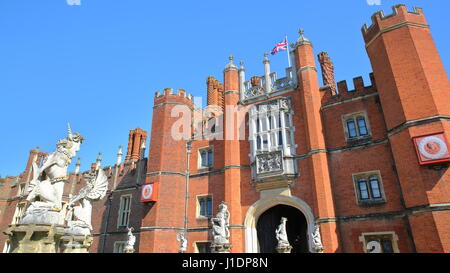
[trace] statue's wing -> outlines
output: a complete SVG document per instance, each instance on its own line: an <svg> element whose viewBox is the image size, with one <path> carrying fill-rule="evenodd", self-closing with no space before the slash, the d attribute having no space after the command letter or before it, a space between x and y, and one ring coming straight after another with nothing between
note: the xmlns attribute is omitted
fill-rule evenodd
<svg viewBox="0 0 450 273"><path fill-rule="evenodd" d="M32 164L31 169L32 167L32 177L29 183L29 185L27 191L29 193L33 190L34 186L35 188L38 183L39 183L38 179L40 172L40 170L36 162L33 161Z"/></svg>
<svg viewBox="0 0 450 273"><path fill-rule="evenodd" d="M98 200L103 198L106 194L108 187L108 181L107 177L105 173L102 169L99 169L98 172L97 176L93 184L93 188L92 189L86 196L88 198L92 200Z"/></svg>

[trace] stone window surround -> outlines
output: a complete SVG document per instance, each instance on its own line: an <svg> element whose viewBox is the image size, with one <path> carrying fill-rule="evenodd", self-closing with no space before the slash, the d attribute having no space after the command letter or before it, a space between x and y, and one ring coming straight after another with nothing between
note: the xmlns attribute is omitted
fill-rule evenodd
<svg viewBox="0 0 450 273"><path fill-rule="evenodd" d="M207 243L211 244L213 242L209 241L205 241L201 240L202 241L194 241L192 244L194 249L194 253L200 253L198 247L198 243Z"/></svg>
<svg viewBox="0 0 450 273"><path fill-rule="evenodd" d="M392 246L394 253L400 253L398 246L398 235L393 231L386 231L384 232L364 232L359 236L359 240L362 244L362 246L364 253L367 253L366 244L369 242L366 242L366 237L372 236L376 237L377 236L387 236L385 235L391 236L392 244Z"/></svg>
<svg viewBox="0 0 450 273"><path fill-rule="evenodd" d="M16 207L15 212L13 217L12 224L18 224L21 216L24 214L26 206L26 202L21 202L16 205Z"/></svg>
<svg viewBox="0 0 450 273"><path fill-rule="evenodd" d="M198 152L197 169L200 170L201 170L213 168L214 164L214 145L208 145L210 146L206 146L198 148ZM206 151L206 152L210 150L212 150L212 162L211 166L203 166L202 163L202 155L201 157L202 152ZM207 159L208 161L208 158Z"/></svg>
<svg viewBox="0 0 450 273"><path fill-rule="evenodd" d="M271 110L267 111L254 110L250 110L249 115L249 137L251 152L250 157L255 161L256 154L262 152L278 151L283 148L284 155L290 155L296 152L291 150L296 148L294 137L295 128L293 124L293 117L294 113L291 106L290 109L286 111L282 109ZM268 149L257 150L257 137L260 136L263 141L263 135L267 135ZM281 99L288 99L290 104L290 96L286 97L277 97L277 98L253 105L254 108L272 103ZM283 145L279 146L278 143L279 131L282 131L283 142L282 140ZM281 122L284 126L279 126L277 127L273 126L274 121L277 124L280 116ZM280 112L287 113L289 126L286 126L286 115L279 115ZM278 145L271 145L271 134L274 135L275 142ZM269 118L267 114L269 112L271 113L272 127L269 124ZM266 131L261 131L263 127L261 122L266 122ZM260 131L257 133L257 125L256 123L259 119L260 125ZM290 132L289 136L290 138L288 142L287 138L287 129Z"/></svg>
<svg viewBox="0 0 450 273"><path fill-rule="evenodd" d="M351 113L342 115L341 118L344 130L345 140L348 141L356 140L360 139L369 138L372 136L371 127L369 122L368 115L366 110L362 110L355 112ZM349 134L347 124L347 120L351 119L355 120L355 125L358 129L358 127L356 119L358 117L363 117L366 125L367 135L359 135L359 131L357 128L357 132L358 136L354 137L349 137Z"/></svg>
<svg viewBox="0 0 450 273"><path fill-rule="evenodd" d="M370 205L371 203L376 204L382 203L386 203L387 201L385 193L381 174L380 170L371 170L373 171L369 171L357 173L353 173L352 176L353 183L355 194L355 200L357 205ZM358 179L362 178L366 178L369 183L369 178L375 176L378 178L379 189L381 194L381 198L370 198L366 200L362 200L360 197L360 192L358 183ZM367 186L370 187L370 185Z"/></svg>
<svg viewBox="0 0 450 273"><path fill-rule="evenodd" d="M196 219L199 220L203 220L208 219L213 216L213 210L214 206L213 205L214 203L213 194L199 194L201 195L196 195ZM212 206L211 216L209 217L205 217L207 216L200 215L200 208L201 210L200 203L200 199L204 199L202 198L211 198L211 208Z"/></svg>
<svg viewBox="0 0 450 273"><path fill-rule="evenodd" d="M132 198L132 194L125 194L120 196L119 208L118 213L117 225L117 229L120 229L128 226L131 212L131 206ZM126 221L126 225L121 225L121 223L123 219L122 217L123 217L125 211L123 209L123 203L125 199L125 198L129 198L129 206L127 210L128 212L128 218Z"/></svg>
<svg viewBox="0 0 450 273"><path fill-rule="evenodd" d="M128 241L116 241L114 242L113 253L124 253L122 252L117 252L116 250L118 249L119 245L122 245L122 251L123 251L127 242Z"/></svg>

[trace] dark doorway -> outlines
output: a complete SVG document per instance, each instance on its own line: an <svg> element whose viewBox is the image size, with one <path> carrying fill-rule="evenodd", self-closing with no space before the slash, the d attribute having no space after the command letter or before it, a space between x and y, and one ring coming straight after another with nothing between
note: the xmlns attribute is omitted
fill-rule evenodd
<svg viewBox="0 0 450 273"><path fill-rule="evenodd" d="M281 217L287 217L286 229L289 243L293 248L291 252L294 253L309 253L307 234L307 224L306 219L302 212L293 207L285 205L277 205L264 212L259 218L257 224L257 232L259 245L261 253L276 253L277 240L275 236L275 231L280 223Z"/></svg>

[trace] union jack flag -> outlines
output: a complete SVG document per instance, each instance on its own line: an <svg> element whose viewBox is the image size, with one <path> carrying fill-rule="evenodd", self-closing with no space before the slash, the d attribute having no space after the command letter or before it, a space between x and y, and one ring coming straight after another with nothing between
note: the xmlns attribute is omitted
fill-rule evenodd
<svg viewBox="0 0 450 273"><path fill-rule="evenodd" d="M279 43L272 49L271 54L272 55L273 55L281 50L287 50L287 42L286 37L284 40Z"/></svg>

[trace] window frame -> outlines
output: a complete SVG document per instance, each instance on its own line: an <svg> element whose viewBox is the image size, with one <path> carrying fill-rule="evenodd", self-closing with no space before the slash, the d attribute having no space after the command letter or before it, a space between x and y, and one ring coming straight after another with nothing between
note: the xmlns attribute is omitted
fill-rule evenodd
<svg viewBox="0 0 450 273"><path fill-rule="evenodd" d="M128 227L130 219L131 214L132 194L125 194L120 196L120 200L119 205L118 214L117 229L125 228ZM123 205L124 204L123 200L125 199L127 198L129 199L128 208L125 212ZM126 225L122 225L122 223L124 219L124 213L127 212L127 214Z"/></svg>
<svg viewBox="0 0 450 273"><path fill-rule="evenodd" d="M209 248L208 247L208 246L205 247L209 249L209 250L209 252L204 252L206 253L211 253L211 248L210 248L212 243L211 241L196 241L193 243L194 247L194 253L203 253L203 252L200 252L199 246L198 248L199 244L208 244L209 246Z"/></svg>
<svg viewBox="0 0 450 273"><path fill-rule="evenodd" d="M124 253L125 247L127 242L125 241L115 241L114 244L113 249L113 253ZM122 245L122 252L117 252L116 250L119 245Z"/></svg>
<svg viewBox="0 0 450 273"><path fill-rule="evenodd" d="M359 236L359 240L362 244L363 252L367 254L367 251L366 246L368 242L373 240L373 238L378 238L376 239L380 240L387 237L391 238L390 239L393 252L394 253L400 253L398 245L398 241L399 239L397 235L394 231L385 231L381 232L364 232ZM386 252L381 252L384 253Z"/></svg>
<svg viewBox="0 0 450 273"><path fill-rule="evenodd" d="M352 177L355 194L356 204L359 205L369 205L382 204L387 202L386 195L385 195L383 183L381 173L379 170L372 170L374 171L361 172L352 174ZM374 197L373 190L371 183L372 179L376 177L378 184L378 191L381 197ZM365 182L368 198L362 198L361 190L360 185L362 180L366 181Z"/></svg>
<svg viewBox="0 0 450 273"><path fill-rule="evenodd" d="M292 99L289 96L277 98L252 105L252 108L249 112L249 136L251 151L251 159L255 158L258 154L284 150L285 155L294 155L296 146L295 144L294 133L295 129L293 125L293 117L294 113L291 106L289 109L281 108L279 104L281 99L286 99L290 101ZM276 107L272 107L276 101L278 103ZM284 143L284 136L286 139L286 143Z"/></svg>
<svg viewBox="0 0 450 273"><path fill-rule="evenodd" d="M196 218L199 219L209 219L214 216L213 215L214 211L213 212L214 204L213 195L211 194L202 194L196 196ZM206 200L205 206L207 216L201 215L201 200ZM208 213L207 209L208 211L207 200L210 199L211 201L211 213L209 216L207 213Z"/></svg>
<svg viewBox="0 0 450 273"><path fill-rule="evenodd" d="M363 110L364 111L360 111L352 113L342 115L341 117L344 130L344 133L346 141L350 141L364 139L371 138L372 134L370 124L368 117L367 111ZM352 121L356 135L354 136L350 136L351 130L349 127L348 123ZM360 120L364 120L364 124L365 134L361 134L361 127L359 123Z"/></svg>
<svg viewBox="0 0 450 273"><path fill-rule="evenodd" d="M198 148L198 158L197 169L209 169L214 167L214 147L215 146L211 145L210 146ZM207 165L203 165L203 157L202 153L205 152L206 162ZM211 162L209 162L209 155L211 152Z"/></svg>

